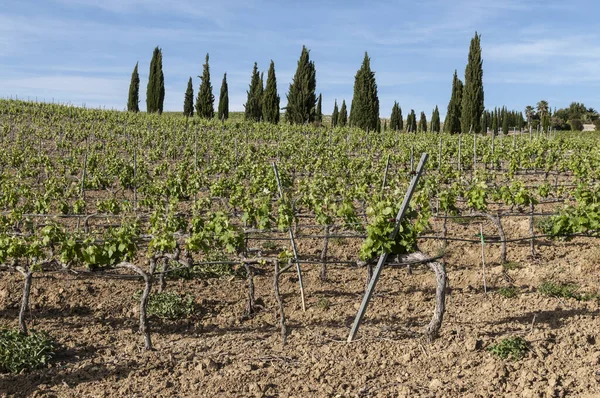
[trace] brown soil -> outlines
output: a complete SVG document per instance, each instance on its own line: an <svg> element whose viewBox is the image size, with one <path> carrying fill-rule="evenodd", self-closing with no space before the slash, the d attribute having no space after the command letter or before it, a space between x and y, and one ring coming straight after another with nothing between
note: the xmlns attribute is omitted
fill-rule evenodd
<svg viewBox="0 0 600 398"><path fill-rule="evenodd" d="M243 319L247 293L244 279L169 281L170 290L194 295L201 311L193 318L176 321L150 320L155 351L144 353L142 336L137 333L137 304L132 297L142 286L140 281L81 279L61 274L42 274L34 280L29 324L35 329L47 331L60 345L57 357L48 368L17 375L0 375L0 396L91 397L257 397L268 396L295 397L404 397L525 397L600 396L599 300L583 302L542 296L535 290L544 279L579 283L583 292L598 293L600 273L598 241L582 238L567 242L538 240L536 259L530 258L529 242L508 245L508 259L523 266L505 273L498 263L499 247L488 243L485 248L488 294L483 293L481 251L479 244L452 243L446 258L450 287L441 336L429 345L422 333L433 311L435 291L433 272L420 265L409 276L404 268L385 268L355 343L345 343L364 290L366 270L347 266L329 267L329 282L319 281L319 265L304 266L308 310L302 313L295 273L284 274L281 285L290 332L287 345L282 347L273 294L271 268L255 278L256 296L266 307L251 319ZM22 283L18 274L3 273L0 279L0 326L15 327ZM530 342L531 349L521 361L500 360L486 349L503 338L518 335ZM338 258L355 258L359 242L331 241L329 255ZM502 220L508 238L527 235L528 223L525 218ZM480 231L477 223L465 226L449 222L450 236L472 237ZM319 256L322 242L316 239L299 243L300 253ZM512 277L521 294L509 300L496 293ZM430 241L421 243L424 251L433 255L440 244ZM484 234L494 235L494 226L486 224Z"/></svg>

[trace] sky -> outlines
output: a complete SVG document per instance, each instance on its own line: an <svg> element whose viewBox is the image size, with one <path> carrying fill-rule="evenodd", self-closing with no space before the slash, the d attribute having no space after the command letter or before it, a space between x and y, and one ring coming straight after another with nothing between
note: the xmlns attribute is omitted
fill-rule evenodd
<svg viewBox="0 0 600 398"><path fill-rule="evenodd" d="M138 61L140 72L140 109L145 110L145 93L151 56L155 45L162 48L166 91L164 111L182 111L188 79L192 76L196 95L206 54L210 54L210 69L216 109L223 74L227 73L231 111L243 111L254 61L266 75L270 61L274 61L282 108L287 102L286 97L303 45L307 46L316 68L317 92L323 94L323 113L330 114L335 101L351 103L355 75L367 51L378 86L381 117L389 117L394 101L398 101L405 117L411 109L426 112L428 119L436 104L444 118L450 96L452 77L455 69L463 80L470 41L477 31L481 36L486 109L501 105L519 111L544 99L554 108L566 107L573 101L582 102L588 107L600 109L600 4L594 0L503 0L337 1L179 0L172 2L160 0L3 0L0 9L0 97L44 100L96 107L125 109L132 70Z"/></svg>

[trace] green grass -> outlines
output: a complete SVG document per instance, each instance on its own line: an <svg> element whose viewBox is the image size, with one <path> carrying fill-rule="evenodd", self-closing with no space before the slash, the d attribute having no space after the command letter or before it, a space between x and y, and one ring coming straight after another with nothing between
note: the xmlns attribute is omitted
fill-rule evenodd
<svg viewBox="0 0 600 398"><path fill-rule="evenodd" d="M317 306L317 307L323 310L328 310L330 306L330 302L328 298L322 297L318 299Z"/></svg>
<svg viewBox="0 0 600 398"><path fill-rule="evenodd" d="M504 339L498 343L492 345L486 349L494 355L502 359L506 359L510 358L517 361L523 358L529 349L529 344L526 340L519 336L515 336Z"/></svg>
<svg viewBox="0 0 600 398"><path fill-rule="evenodd" d="M520 264L515 262L510 261L508 262L507 262L502 265L505 270L514 270L523 268L524 267Z"/></svg>
<svg viewBox="0 0 600 398"><path fill-rule="evenodd" d="M519 289L513 286L508 286L510 287L503 287L497 290L497 293L502 296L506 298L513 298L519 295Z"/></svg>
<svg viewBox="0 0 600 398"><path fill-rule="evenodd" d="M599 296L596 294L582 293L577 293L579 286L575 284L567 284L555 282L550 280L545 280L538 288L538 292L545 296L560 298L572 298L581 301L588 301L596 298Z"/></svg>
<svg viewBox="0 0 600 398"><path fill-rule="evenodd" d="M4 329L0 331L0 372L18 373L24 370L30 370L46 366L55 354L55 347L48 335L43 332L38 332L31 330L27 336L23 335L17 329Z"/></svg>
<svg viewBox="0 0 600 398"><path fill-rule="evenodd" d="M147 308L147 312L149 316L156 316L163 319L178 319L187 317L193 315L196 311L196 307L193 296L187 295L180 295L174 292L164 292L162 293L155 293L150 295ZM134 296L135 299L139 300L142 291L138 291Z"/></svg>

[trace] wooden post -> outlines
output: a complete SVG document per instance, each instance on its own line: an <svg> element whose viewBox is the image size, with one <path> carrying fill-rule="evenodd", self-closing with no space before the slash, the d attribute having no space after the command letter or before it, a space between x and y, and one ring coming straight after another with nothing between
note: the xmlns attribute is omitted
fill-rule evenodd
<svg viewBox="0 0 600 398"><path fill-rule="evenodd" d="M383 252L380 257L377 265L370 280L369 285L366 291L348 337L346 342L352 342L358 330L359 326L366 311L368 304L373 293L377 282L388 255L388 252ZM413 177L395 220L395 227L389 237L392 241L395 239L398 232L401 221L405 213L409 206L409 204L423 170L428 157L428 153L423 153L420 160L416 173Z"/></svg>
<svg viewBox="0 0 600 398"><path fill-rule="evenodd" d="M296 268L298 276L300 288L301 298L303 311L306 311L305 297L303 284L302 273L298 259L297 249L295 244L294 235L291 226L288 229L289 235L294 256L294 260L296 264ZM283 198L283 192L279 176L277 167L275 162L273 162L272 165L275 175L278 186L280 198L284 199Z"/></svg>

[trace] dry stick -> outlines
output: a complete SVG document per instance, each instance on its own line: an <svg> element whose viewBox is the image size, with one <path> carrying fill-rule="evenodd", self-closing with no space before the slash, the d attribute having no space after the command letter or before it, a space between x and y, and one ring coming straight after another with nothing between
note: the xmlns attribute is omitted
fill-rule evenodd
<svg viewBox="0 0 600 398"><path fill-rule="evenodd" d="M25 335L29 334L25 320L25 314L29 306L29 301L32 282L32 277L33 273L29 267L25 269L18 267L19 272L24 276L24 283L22 299L21 305L19 313L19 330L21 334Z"/></svg>
<svg viewBox="0 0 600 398"><path fill-rule="evenodd" d="M134 213L137 209L137 182L136 184L137 176L137 139L134 145L134 160L133 175L134 173L133 180L133 207Z"/></svg>
<svg viewBox="0 0 600 398"><path fill-rule="evenodd" d="M150 271L148 274L135 264L124 262L116 265L116 268L126 268L135 272L144 278L145 286L140 301L140 324L139 331L144 335L145 345L144 343L145 350L153 350L150 333L150 328L147 319L147 307L150 293L152 286L152 276L156 269L157 259L153 256L150 260Z"/></svg>
<svg viewBox="0 0 600 398"><path fill-rule="evenodd" d="M322 281L326 281L327 279L327 270L326 265L327 255L329 236L329 225L325 225L324 230L324 236L323 249L321 255L321 259L322 263L321 268L321 273L320 277Z"/></svg>
<svg viewBox="0 0 600 398"><path fill-rule="evenodd" d="M82 178L80 190L80 196L83 198L81 199L85 199L85 195L84 197L85 191L85 184L86 176L87 164L88 152L86 148L86 151L84 159L84 165L82 174Z"/></svg>
<svg viewBox="0 0 600 398"><path fill-rule="evenodd" d="M458 166L459 172L462 172L461 156L462 140L462 133L459 134L458 149Z"/></svg>
<svg viewBox="0 0 600 398"><path fill-rule="evenodd" d="M388 173L389 168L390 154L388 154L385 167L383 180L382 185L382 192L386 186Z"/></svg>
<svg viewBox="0 0 600 398"><path fill-rule="evenodd" d="M447 277L443 259L441 262L433 262L429 263L430 268L433 270L436 276L436 302L433 316L425 331L427 337L430 342L434 340L439 335L439 331L441 327L445 310L445 303L446 285Z"/></svg>
<svg viewBox="0 0 600 398"><path fill-rule="evenodd" d="M255 291L253 279L253 271L251 266L247 263L243 263L245 269L247 273L248 291L248 303L246 309L246 315L250 316L256 312L255 297Z"/></svg>
<svg viewBox="0 0 600 398"><path fill-rule="evenodd" d="M473 213L472 216L483 217L487 218L496 225L501 244L500 263L504 265L507 261L507 251L506 238L501 222L500 213L495 217L490 214L486 213Z"/></svg>
<svg viewBox="0 0 600 398"><path fill-rule="evenodd" d="M281 332L282 340L282 344L285 345L287 340L287 330L285 321L286 321L284 312L283 301L280 294L279 289L279 275L280 277L279 263L278 259L274 259L274 290L275 298L277 302L279 311Z"/></svg>
<svg viewBox="0 0 600 398"><path fill-rule="evenodd" d="M439 148L438 163L438 167L437 169L439 173L442 161L442 139L440 136L439 141Z"/></svg>
<svg viewBox="0 0 600 398"><path fill-rule="evenodd" d="M483 226L484 225L480 224L480 228L481 246L482 264L483 276L484 294L488 295L487 294L486 272L485 262L484 245L483 230Z"/></svg>
<svg viewBox="0 0 600 398"><path fill-rule="evenodd" d="M531 237L530 245L531 251L531 256L534 257L536 256L535 249L535 244L534 223L534 211L535 207L533 201L530 204L530 209L531 211L529 219L529 230Z"/></svg>
<svg viewBox="0 0 600 398"><path fill-rule="evenodd" d="M299 281L301 295L301 299L303 311L306 311L305 297L303 284L302 273L299 262L298 261L298 257L297 250L294 238L294 234L292 230L291 225L288 229L290 239L294 256L294 259L296 263L296 267ZM277 167L275 162L273 162L272 165L275 175L278 186L280 198L282 199L284 198L281 184Z"/></svg>

